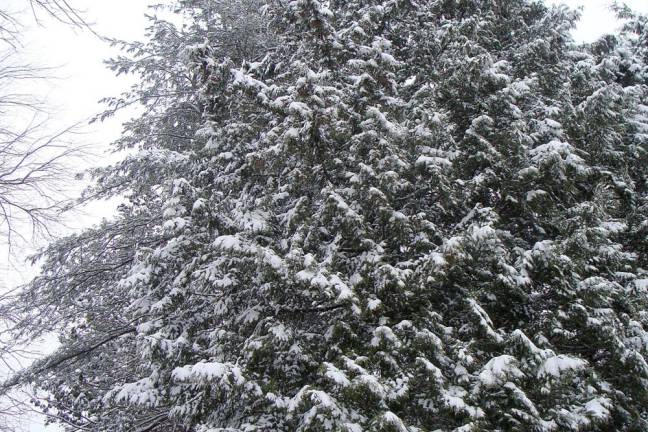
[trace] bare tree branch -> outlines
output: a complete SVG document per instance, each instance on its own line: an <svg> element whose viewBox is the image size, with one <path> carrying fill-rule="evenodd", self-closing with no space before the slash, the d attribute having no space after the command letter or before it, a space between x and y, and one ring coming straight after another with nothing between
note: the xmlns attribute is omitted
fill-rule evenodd
<svg viewBox="0 0 648 432"><path fill-rule="evenodd" d="M30 12L34 20L38 25L42 25L42 16L48 17L58 22L77 28L87 30L99 37L83 15L83 12L74 7L68 0L28 0L27 5ZM23 29L23 25L16 17L20 11L8 11L4 5L0 9L0 41L13 48L16 49L20 46L20 33Z"/></svg>
<svg viewBox="0 0 648 432"><path fill-rule="evenodd" d="M61 223L61 214L72 207L72 180L80 168L80 163L87 153L84 147L75 143L78 139L79 124L53 130L46 106L38 92L38 83L52 77L53 68L35 66L21 61L21 35L24 30L22 19L33 19L39 26L51 20L96 34L82 15L68 0L21 0L13 4L23 11L10 9L12 2L0 4L0 254L12 254L13 248L39 236L50 237L55 226ZM27 345L5 334L14 313L3 307L0 316L0 381L40 356L33 344ZM8 392L3 392L0 402L0 431L29 430L28 425L21 420L25 417L41 410L29 403L34 398L23 388L17 387ZM6 292L5 279L0 276L0 305L4 305L16 292Z"/></svg>

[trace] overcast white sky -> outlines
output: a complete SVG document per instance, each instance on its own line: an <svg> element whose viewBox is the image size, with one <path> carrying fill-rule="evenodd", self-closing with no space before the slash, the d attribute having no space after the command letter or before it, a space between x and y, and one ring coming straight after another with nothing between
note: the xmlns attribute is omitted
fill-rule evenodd
<svg viewBox="0 0 648 432"><path fill-rule="evenodd" d="M618 23L609 9L612 0L544 0L550 4L565 4L573 8L583 7L583 11L580 24L574 34L576 40L589 42L594 40L602 34L613 32L618 25ZM624 3L631 7L633 10L648 13L648 0L617 0L620 4Z"/></svg>
<svg viewBox="0 0 648 432"><path fill-rule="evenodd" d="M115 95L127 89L132 82L123 77L115 78L111 72L104 68L102 61L116 52L88 31L75 30L47 19L43 15L43 26L35 25L27 10L22 20L27 26L23 33L24 55L27 60L40 65L59 66L56 75L61 78L52 81L42 90L54 112L54 124L65 126L84 120L101 111L98 100L107 96ZM144 14L152 0L71 0L69 3L84 11L88 21L94 23L95 30L100 34L127 40L142 39L145 25ZM591 41L603 33L612 32L618 24L607 8L608 0L546 0L550 3L564 3L571 7L584 7L581 23L573 35L581 41ZM100 148L108 148L108 144L118 136L122 118L105 123L93 125L87 128L88 133L83 139L96 145ZM0 282L21 279L20 275L2 263L6 257L3 253L0 257ZM97 220L103 217L109 217L113 207L108 204L97 204L91 210ZM636 10L648 13L648 0L625 0L627 4ZM1 0L11 11L25 8L26 0ZM51 427L46 429L36 421L27 428L31 431L57 430ZM78 222L76 229L88 224L86 219Z"/></svg>

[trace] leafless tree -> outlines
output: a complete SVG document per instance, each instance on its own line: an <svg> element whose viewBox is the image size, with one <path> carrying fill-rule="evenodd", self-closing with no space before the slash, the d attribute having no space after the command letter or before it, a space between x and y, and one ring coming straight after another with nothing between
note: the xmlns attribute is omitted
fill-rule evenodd
<svg viewBox="0 0 648 432"><path fill-rule="evenodd" d="M0 93L0 242L5 243L11 248L16 238L25 239L27 234L48 234L50 225L55 222L70 203L65 194L66 184L69 180L71 157L79 155L80 149L68 140L74 128L68 127L56 132L47 132L47 116L35 102L20 94ZM33 78L33 70L24 70L18 67L0 66L0 88L11 88L12 81Z"/></svg>
<svg viewBox="0 0 648 432"><path fill-rule="evenodd" d="M21 62L21 34L24 29L20 17L29 18L41 25L46 17L77 28L92 30L80 13L66 0L22 0L0 4L0 267L4 267L13 248L27 240L41 234L49 235L52 227L60 221L61 213L70 208L72 201L68 193L73 175L79 169L75 165L84 153L78 144L73 144L76 126L57 128L50 124L48 112L38 94L39 82L52 76L53 70ZM0 391L0 431L28 430L28 424L20 425L36 408L27 401L34 398L26 388L13 387ZM7 338L5 329L11 326L12 318L6 308L1 308L0 317L0 382L14 369L24 366L23 362L36 358L31 346L27 348L18 341ZM0 278L0 305L4 305L15 293L7 291L4 278ZM11 7L22 7L23 11L12 10Z"/></svg>
<svg viewBox="0 0 648 432"><path fill-rule="evenodd" d="M63 192L70 180L72 156L79 155L79 148L70 142L74 127L68 127L51 132L47 113L38 97L30 91L35 81L47 78L53 72L47 68L38 67L20 62L19 33L21 26L14 14L0 6L0 53L0 85L0 245L8 245L10 251L17 239L24 240L37 234L48 234L53 223L59 220L61 211L69 207L70 202ZM30 0L28 4L35 20L39 21L44 14L56 20L77 27L89 27L82 16L65 0Z"/></svg>

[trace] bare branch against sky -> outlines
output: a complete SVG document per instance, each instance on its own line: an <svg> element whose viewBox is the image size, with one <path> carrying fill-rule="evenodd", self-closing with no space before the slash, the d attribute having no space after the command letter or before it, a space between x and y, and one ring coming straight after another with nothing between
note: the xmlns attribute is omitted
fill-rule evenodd
<svg viewBox="0 0 648 432"><path fill-rule="evenodd" d="M74 138L77 125L60 126L50 124L50 110L39 90L44 87L40 84L52 76L53 69L32 64L22 56L24 27L17 11L11 9L12 3L4 4L0 9L0 254L0 270L5 274L4 262L9 261L12 248L24 250L30 241L40 235L50 238L51 229L60 222L62 213L70 208L73 202L68 194L75 172L74 164L84 152ZM30 0L28 4L34 21L40 22L42 16L68 26L89 28L84 19L66 0ZM33 408L27 401L31 398L21 388L5 394L0 401L0 430L19 430L22 422L27 420ZM2 315L0 319L2 323L0 330L2 343L0 376L4 376L23 360L29 358L29 349L6 340L4 333L5 326L12 318ZM0 281L0 302L4 302L10 283L5 276Z"/></svg>
<svg viewBox="0 0 648 432"><path fill-rule="evenodd" d="M29 8L34 21L38 23L42 22L44 18L57 21L73 27L85 28L91 30L86 20L81 12L66 0L30 0L22 4ZM15 48L20 44L20 35L24 29L24 24L21 20L17 18L18 11L10 9L14 4L10 2L8 6L4 6L0 11L0 41L1 41Z"/></svg>
<svg viewBox="0 0 648 432"><path fill-rule="evenodd" d="M18 239L23 242L42 234L49 235L51 226L60 220L60 213L69 208L72 202L66 194L74 170L70 164L73 156L81 155L81 149L71 138L75 130L76 125L54 126L50 125L50 114L44 96L39 94L39 82L52 78L53 68L34 65L24 59L22 55L23 45L24 15L12 10L10 3L0 10L0 89L0 174L0 242L10 250ZM41 24L43 18L74 27L88 28L85 18L66 0L29 0L28 5L32 20Z"/></svg>

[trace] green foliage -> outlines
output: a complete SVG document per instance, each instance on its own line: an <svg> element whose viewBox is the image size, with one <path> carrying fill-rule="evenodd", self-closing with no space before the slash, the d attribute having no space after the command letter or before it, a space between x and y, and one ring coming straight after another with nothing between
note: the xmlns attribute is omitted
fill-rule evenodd
<svg viewBox="0 0 648 432"><path fill-rule="evenodd" d="M150 43L131 45L132 59L118 59L112 66L138 72L146 86L130 95L149 108L126 127L125 138L116 145L136 148L136 154L119 165L100 172L94 194L128 193L128 200L115 221L49 247L43 274L23 293L24 333L38 335L40 322L61 333L61 350L17 376L49 391L52 406L73 423L93 430L280 431L639 431L648 427L648 373L646 136L646 19L623 9L627 24L622 32L589 45L575 45L569 34L578 16L570 10L530 1L267 1L257 14L257 2L179 1L177 9L188 22L182 29L153 18ZM164 88L165 98L150 98Z"/></svg>

